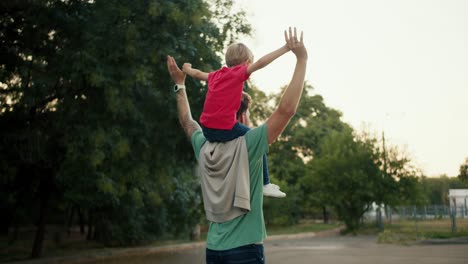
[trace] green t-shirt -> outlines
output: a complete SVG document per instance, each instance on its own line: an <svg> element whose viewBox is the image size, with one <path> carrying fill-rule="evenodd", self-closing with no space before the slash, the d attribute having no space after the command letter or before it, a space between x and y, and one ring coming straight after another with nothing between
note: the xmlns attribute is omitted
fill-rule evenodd
<svg viewBox="0 0 468 264"><path fill-rule="evenodd" d="M213 250L226 250L250 244L261 242L266 238L266 230L263 215L263 155L268 153L267 128L265 124L249 131L244 135L248 151L249 168L250 178L250 200L251 208L250 212L223 223L210 223L207 240L207 248ZM206 139L200 130L193 133L191 141L198 161L200 149L206 141Z"/></svg>

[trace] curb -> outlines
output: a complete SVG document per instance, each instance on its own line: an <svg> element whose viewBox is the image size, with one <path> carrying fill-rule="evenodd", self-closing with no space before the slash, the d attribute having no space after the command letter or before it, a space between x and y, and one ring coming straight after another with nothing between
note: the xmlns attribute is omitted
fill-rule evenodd
<svg viewBox="0 0 468 264"><path fill-rule="evenodd" d="M321 237L339 235L343 227L339 227L334 229L316 232L312 232L293 234L278 235L268 236L265 240L265 242L283 240L299 239L304 238L317 237Z"/></svg>
<svg viewBox="0 0 468 264"><path fill-rule="evenodd" d="M458 238L442 239L432 239L422 240L415 243L415 244L428 245L451 245L464 244L468 244L468 237L456 237Z"/></svg>

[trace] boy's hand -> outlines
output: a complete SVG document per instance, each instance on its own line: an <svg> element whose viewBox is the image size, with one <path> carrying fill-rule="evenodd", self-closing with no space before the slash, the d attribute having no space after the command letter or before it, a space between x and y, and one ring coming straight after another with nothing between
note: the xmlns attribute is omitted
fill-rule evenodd
<svg viewBox="0 0 468 264"><path fill-rule="evenodd" d="M183 72L188 73L189 73L190 70L192 70L192 65L189 63L184 63L182 69Z"/></svg>

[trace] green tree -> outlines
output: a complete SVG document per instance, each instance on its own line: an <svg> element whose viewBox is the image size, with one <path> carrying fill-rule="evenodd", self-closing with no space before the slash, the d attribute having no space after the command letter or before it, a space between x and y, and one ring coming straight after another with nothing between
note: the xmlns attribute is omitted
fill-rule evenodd
<svg viewBox="0 0 468 264"><path fill-rule="evenodd" d="M376 161L380 168L381 172L381 181L378 187L379 191L377 193L375 202L379 205L384 205L386 208L401 205L419 205L424 204L425 200L420 184L421 174L419 170L411 164L411 160L408 155L397 147L386 144L384 135L382 134L381 146L378 141L374 140L375 150L378 154L378 159Z"/></svg>
<svg viewBox="0 0 468 264"><path fill-rule="evenodd" d="M271 99L271 96L266 95L263 91L249 81L248 89L243 89L251 96L252 100L251 105L249 109L250 115L250 119L254 127L259 125L266 121L271 114L273 110L269 103Z"/></svg>
<svg viewBox="0 0 468 264"><path fill-rule="evenodd" d="M468 183L468 158L465 158L465 159L464 163L461 164L459 170L458 178L463 182Z"/></svg>
<svg viewBox="0 0 468 264"><path fill-rule="evenodd" d="M355 229L362 215L372 203L389 207L405 204L422 204L423 198L419 183L419 171L411 165L411 161L405 153L393 146L385 146L384 137L382 143L367 133L356 134L349 125L341 121L341 113L326 106L321 95L313 95L313 88L307 82L296 114L275 144L271 146L268 154L270 174L274 182L278 182L289 195L280 202L265 200L265 215L266 221L276 224L292 224L304 217L322 217L326 221L330 214L337 214L342 219L349 219L349 229ZM325 184L329 179L325 171L315 168L317 163L326 162L330 164L338 161L336 157L330 158L332 148L340 152L346 158L340 166L330 165L330 168L341 169L334 174L340 182L333 181L329 184L337 186L353 186L361 181L357 186L363 186L360 190L352 189L354 199L350 199L346 196L339 196L340 199L338 203L335 198L337 190ZM251 93L256 97L252 114L257 122L265 119L266 115L257 115L256 111L271 113L272 109L268 106L277 104L279 99L278 95L267 97L256 89L252 89ZM345 139L349 141L350 150L345 149ZM337 137L335 141L328 138L333 134ZM347 204L347 207L337 207L338 204ZM257 102L256 98L260 99L260 106L256 106ZM361 155L353 155L354 151ZM333 148L329 146L334 142Z"/></svg>
<svg viewBox="0 0 468 264"><path fill-rule="evenodd" d="M424 194L426 198L426 205L448 205L448 193L450 182L449 178L446 176L442 176L438 177L421 177L421 186Z"/></svg>
<svg viewBox="0 0 468 264"><path fill-rule="evenodd" d="M449 193L449 189L459 189L468 188L468 183L465 183L460 180L459 177L449 177L446 175L441 175L438 177L422 177L420 183L422 191L425 197L426 205L449 205L448 195Z"/></svg>
<svg viewBox="0 0 468 264"><path fill-rule="evenodd" d="M321 155L316 156L308 165L311 173L307 178L304 178L304 184L308 184L316 186L320 193L320 200L334 208L340 220L344 221L348 231L355 231L360 225L360 219L376 199L376 187L379 183L380 172L378 166L375 162L376 158L372 142L358 140L353 134L351 130L339 132L334 130L320 142Z"/></svg>
<svg viewBox="0 0 468 264"><path fill-rule="evenodd" d="M64 214L63 205L77 206L86 212L89 238L105 242L116 241L122 244L134 244L165 233L182 233L198 222L201 213L199 209L200 200L198 186L192 172L193 155L178 124L165 63L166 54L174 55L180 62L189 61L198 67L208 70L218 68L221 60L219 55L226 44L241 34L251 32L244 13L232 11L233 0L145 1L102 1L59 0L27 1L3 1L0 5L0 138L1 208L8 214L3 221L8 226L14 223L38 223L32 257L40 257L49 213L58 210ZM188 83L195 114L201 110L205 89L199 82Z"/></svg>
<svg viewBox="0 0 468 264"><path fill-rule="evenodd" d="M461 181L458 177L448 177L449 187L451 189L464 189L468 188L468 183L466 182Z"/></svg>
<svg viewBox="0 0 468 264"><path fill-rule="evenodd" d="M265 219L271 219L278 218L278 223L295 223L300 219L306 217L319 217L323 211L325 220L328 214L328 210L324 210L325 204L321 202L316 186L308 184L303 179L309 174L308 169L305 165L321 153L320 142L324 137L332 131L340 131L351 128L340 120L341 113L333 109L326 106L321 96L313 93L313 87L305 82L304 90L297 110L295 115L283 132L280 137L270 148L268 155L270 174L274 182L279 182L282 187L287 193L287 197L281 201L281 205L279 203L266 200L265 205ZM277 105L280 99L279 94L270 97L266 105ZM284 215L288 215L289 219L284 219ZM272 104L268 103L272 100Z"/></svg>

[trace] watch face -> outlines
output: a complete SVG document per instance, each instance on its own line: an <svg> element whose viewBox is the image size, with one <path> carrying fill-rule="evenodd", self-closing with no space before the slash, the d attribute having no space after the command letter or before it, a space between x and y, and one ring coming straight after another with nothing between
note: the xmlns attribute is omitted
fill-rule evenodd
<svg viewBox="0 0 468 264"><path fill-rule="evenodd" d="M186 87L183 85L176 85L178 84L174 85L174 92L178 92L180 89L184 89Z"/></svg>

